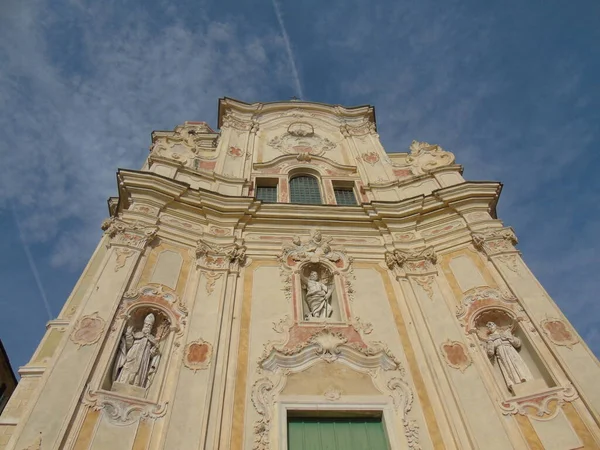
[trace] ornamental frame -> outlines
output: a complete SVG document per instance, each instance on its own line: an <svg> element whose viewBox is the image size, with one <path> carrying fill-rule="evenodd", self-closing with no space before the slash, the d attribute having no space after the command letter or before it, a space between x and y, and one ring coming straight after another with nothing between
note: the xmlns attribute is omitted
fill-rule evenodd
<svg viewBox="0 0 600 450"><path fill-rule="evenodd" d="M380 397L374 396L366 396L351 402L339 401L324 403L322 398L311 396L307 396L300 398L295 397L283 397L278 402L278 406L276 416L276 431L279 443L279 450L288 450L288 443L287 422L290 412L298 411L327 412L348 412L357 414L367 412L371 412L381 416L383 427L388 444L390 449L402 448L398 442L397 436L402 433L394 416L394 408L389 399L384 400ZM414 447L409 444L408 448L419 448Z"/></svg>

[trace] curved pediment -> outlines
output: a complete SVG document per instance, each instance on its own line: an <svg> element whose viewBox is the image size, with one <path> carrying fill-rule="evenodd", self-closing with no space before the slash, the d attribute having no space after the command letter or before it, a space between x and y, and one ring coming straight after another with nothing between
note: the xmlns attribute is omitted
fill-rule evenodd
<svg viewBox="0 0 600 450"><path fill-rule="evenodd" d="M288 174L292 169L303 168L319 172L320 176L348 176L357 175L357 166L352 166L339 164L325 157L312 155L308 153L299 153L295 155L284 155L277 157L266 163L256 163L252 166L255 172L270 174Z"/></svg>

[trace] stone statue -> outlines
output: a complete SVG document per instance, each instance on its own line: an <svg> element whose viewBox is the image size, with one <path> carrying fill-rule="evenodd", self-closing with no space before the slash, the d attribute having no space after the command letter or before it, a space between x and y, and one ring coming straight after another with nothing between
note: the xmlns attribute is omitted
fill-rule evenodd
<svg viewBox="0 0 600 450"><path fill-rule="evenodd" d="M486 325L489 332L486 342L486 348L488 356L493 359L495 358L500 368L509 390L513 391L513 385L532 380L534 379L528 367L517 351L521 344L520 339L514 336L510 330L499 330L495 322L488 322Z"/></svg>
<svg viewBox="0 0 600 450"><path fill-rule="evenodd" d="M309 275L308 279L302 277L303 288L306 290L304 299L310 311L310 313L306 315L305 319L310 321L310 318L326 318L331 317L333 310L331 304L331 297L333 293L333 286L329 286L319 279L318 273L315 271L311 271Z"/></svg>
<svg viewBox="0 0 600 450"><path fill-rule="evenodd" d="M158 347L159 340L151 334L155 318L154 314L150 313L145 317L141 331L137 332L133 332L133 326L129 325L121 339L113 371L113 381L119 383L137 386L144 388L148 387L151 383L158 366L160 359L160 355Z"/></svg>

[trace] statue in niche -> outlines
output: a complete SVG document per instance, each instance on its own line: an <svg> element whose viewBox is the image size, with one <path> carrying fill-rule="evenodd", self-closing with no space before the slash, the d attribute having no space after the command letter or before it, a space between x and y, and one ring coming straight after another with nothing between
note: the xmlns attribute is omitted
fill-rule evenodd
<svg viewBox="0 0 600 450"><path fill-rule="evenodd" d="M521 347L521 343L520 339L513 335L510 329L503 330L499 329L495 322L490 321L486 325L488 332L488 336L485 343L487 353L489 357L496 360L507 385L509 390L513 391L513 386L533 379L531 372L517 350Z"/></svg>
<svg viewBox="0 0 600 450"><path fill-rule="evenodd" d="M149 313L145 317L140 331L135 332L132 325L128 325L121 339L113 370L113 382L145 388L149 387L158 368L160 357L159 344L161 339L168 328L164 322L156 333L162 336L153 336L152 331L156 317L153 313Z"/></svg>
<svg viewBox="0 0 600 450"><path fill-rule="evenodd" d="M315 270L310 270L308 278L301 275L302 286L304 291L304 300L309 310L305 316L305 320L320 319L325 319L331 317L333 313L332 303L333 285L327 278L320 278L319 273Z"/></svg>

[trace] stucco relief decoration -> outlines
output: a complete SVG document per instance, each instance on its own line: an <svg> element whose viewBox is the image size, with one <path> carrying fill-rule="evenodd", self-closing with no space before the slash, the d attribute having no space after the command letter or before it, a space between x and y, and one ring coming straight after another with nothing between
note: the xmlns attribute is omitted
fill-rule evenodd
<svg viewBox="0 0 600 450"><path fill-rule="evenodd" d="M472 361L467 348L462 342L446 340L448 341L443 342L440 347L442 356L447 364L451 367L464 373L465 370L471 365Z"/></svg>
<svg viewBox="0 0 600 450"><path fill-rule="evenodd" d="M437 256L432 247L427 247L419 251L405 251L397 249L391 251L385 252L384 257L385 262L389 269L394 271L403 270L408 274L423 275L429 273L436 273L435 265L437 262Z"/></svg>
<svg viewBox="0 0 600 450"><path fill-rule="evenodd" d="M247 264L246 247L236 243L226 246L220 246L201 239L197 243L195 252L196 258L196 264L198 268L213 270L237 270Z"/></svg>
<svg viewBox="0 0 600 450"><path fill-rule="evenodd" d="M105 234L111 238L109 245L115 245L137 249L142 249L156 237L158 229L156 226L148 226L138 222L132 223L126 222L114 217L103 221L102 228Z"/></svg>
<svg viewBox="0 0 600 450"><path fill-rule="evenodd" d="M426 230L422 231L421 234L424 237L433 237L445 234L453 230L460 228L463 224L459 221L455 221L448 224L445 224L441 226Z"/></svg>
<svg viewBox="0 0 600 450"><path fill-rule="evenodd" d="M183 361L184 365L195 373L199 370L207 369L210 365L212 354L212 345L202 339L198 339L187 344L185 349Z"/></svg>
<svg viewBox="0 0 600 450"><path fill-rule="evenodd" d="M414 420L410 420L408 415L412 408L413 400L413 391L405 379L406 371L398 359L394 356L385 343L379 342L366 342L353 326L341 326L325 325L318 327L299 327L287 316L274 325L274 330L286 335L284 341L270 342L265 345L265 349L258 361L258 372L262 377L254 384L253 395L255 410L260 414L260 420L256 422L256 442L260 445L254 448L268 448L269 436L274 402L278 393L283 388L287 375L300 372L320 361L330 364L342 363L351 369L370 376L375 387L384 395L389 397L394 410L402 420L410 448L418 450L418 426ZM328 401L338 401L343 393L335 385L331 385L323 394ZM367 330L371 329L371 324L363 324ZM355 322L360 323L360 319L356 318Z"/></svg>
<svg viewBox="0 0 600 450"><path fill-rule="evenodd" d="M341 399L342 393L342 391L338 388L334 385L330 386L324 391L323 396L324 396L326 400L333 402Z"/></svg>
<svg viewBox="0 0 600 450"><path fill-rule="evenodd" d="M370 151L372 152L366 152L361 154L361 157L363 161L371 165L374 165L380 161L379 155L374 151Z"/></svg>
<svg viewBox="0 0 600 450"><path fill-rule="evenodd" d="M455 162L455 156L450 152L443 150L439 145L413 140L410 146L410 153L406 160L408 164L410 164L415 175L423 174L433 169L449 165Z"/></svg>
<svg viewBox="0 0 600 450"><path fill-rule="evenodd" d="M176 127L172 133L160 132L153 134L153 143L150 149L151 151L150 160L157 160L166 159L182 165L187 165L200 151L208 151L213 152L217 146L218 136L205 122L187 122L184 124Z"/></svg>
<svg viewBox="0 0 600 450"><path fill-rule="evenodd" d="M223 272L202 271L206 279L205 289L207 294L210 296L214 291L215 289L216 281L222 277L223 276Z"/></svg>
<svg viewBox="0 0 600 450"><path fill-rule="evenodd" d="M556 416L561 409L562 405L576 400L579 396L571 384L563 387L552 388L543 393L533 393L535 394L520 397L514 400L505 401L500 404L503 415L519 414L526 416L536 420L550 420Z"/></svg>
<svg viewBox="0 0 600 450"><path fill-rule="evenodd" d="M134 252L132 249L124 248L117 248L115 252L116 256L116 263L114 269L115 272L117 272L122 268L124 267L128 258L134 254Z"/></svg>
<svg viewBox="0 0 600 450"><path fill-rule="evenodd" d="M131 211L137 212L142 214L154 216L158 214L159 210L159 208L153 206L142 204L134 203L130 208Z"/></svg>
<svg viewBox="0 0 600 450"><path fill-rule="evenodd" d="M235 112L231 109L227 109L223 117L222 122L221 129L226 128L232 128L241 131L258 131L258 123L255 121L240 117L236 116Z"/></svg>
<svg viewBox="0 0 600 450"><path fill-rule="evenodd" d="M544 333L553 344L561 346L565 346L570 349L576 344L579 343L579 339L567 324L562 320L554 318L546 318L539 323Z"/></svg>
<svg viewBox="0 0 600 450"><path fill-rule="evenodd" d="M320 136L316 134L312 125L306 122L294 122L288 126L287 132L279 136L274 137L268 141L268 145L285 154L308 154L321 156L326 152L335 148L336 144L328 139Z"/></svg>
<svg viewBox="0 0 600 450"><path fill-rule="evenodd" d="M376 127L375 123L371 120L366 120L357 126L352 126L349 124L344 124L340 127L340 131L344 137L354 136L363 136L369 134L376 134Z"/></svg>
<svg viewBox="0 0 600 450"><path fill-rule="evenodd" d="M100 338L105 328L105 321L95 311L95 313L81 317L77 322L70 336L71 341L80 347L88 345L94 345Z"/></svg>
<svg viewBox="0 0 600 450"><path fill-rule="evenodd" d="M472 233L473 243L476 248L485 252L489 256L493 256L501 254L517 252L514 247L518 242L513 230L509 227L485 232Z"/></svg>
<svg viewBox="0 0 600 450"><path fill-rule="evenodd" d="M109 423L119 426L128 426L142 419L149 420L155 420L164 417L167 411L168 403L160 404L153 403L142 399L133 399L129 397L123 397L115 393L111 393L99 391L94 391L88 386L85 392L82 400L82 404L97 411L102 411L102 413Z"/></svg>

